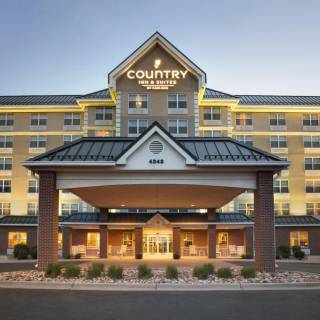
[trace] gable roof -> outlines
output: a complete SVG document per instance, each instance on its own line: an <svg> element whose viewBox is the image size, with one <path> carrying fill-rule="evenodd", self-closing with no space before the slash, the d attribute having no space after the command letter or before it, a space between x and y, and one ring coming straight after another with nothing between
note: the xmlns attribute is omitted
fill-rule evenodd
<svg viewBox="0 0 320 320"><path fill-rule="evenodd" d="M206 88L203 97L203 99L238 99L238 97L224 92L213 89Z"/></svg>
<svg viewBox="0 0 320 320"><path fill-rule="evenodd" d="M319 220L313 216L306 215L300 216L288 215L290 216L276 216L275 219L275 225L281 226L296 225L320 225L320 220Z"/></svg>
<svg viewBox="0 0 320 320"><path fill-rule="evenodd" d="M97 91L84 95L78 98L80 99L111 99L111 97L110 92L108 88L107 88Z"/></svg>

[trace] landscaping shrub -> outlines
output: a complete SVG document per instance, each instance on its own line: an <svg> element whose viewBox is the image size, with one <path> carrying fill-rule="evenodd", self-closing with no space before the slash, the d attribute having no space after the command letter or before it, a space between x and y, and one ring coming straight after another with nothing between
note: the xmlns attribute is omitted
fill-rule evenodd
<svg viewBox="0 0 320 320"><path fill-rule="evenodd" d="M208 264L204 264L203 267L203 268L207 270L208 274L209 275L213 275L215 271L214 265L211 263L206 263Z"/></svg>
<svg viewBox="0 0 320 320"><path fill-rule="evenodd" d="M228 268L222 268L218 269L217 274L218 278L225 278L223 279L231 278L233 277L232 272L232 270L231 269L227 267Z"/></svg>
<svg viewBox="0 0 320 320"><path fill-rule="evenodd" d="M91 279L95 278L100 277L102 273L104 270L104 263L99 263L99 262L97 263L92 263L92 265L88 267L87 274L87 278Z"/></svg>
<svg viewBox="0 0 320 320"><path fill-rule="evenodd" d="M290 247L288 246L283 245L278 247L279 254L282 258L287 259L290 257Z"/></svg>
<svg viewBox="0 0 320 320"><path fill-rule="evenodd" d="M241 271L241 275L242 277L247 279L248 278L254 278L256 276L256 272L254 268L250 267L243 267Z"/></svg>
<svg viewBox="0 0 320 320"><path fill-rule="evenodd" d="M136 253L135 256L136 259L142 259L143 255L139 253Z"/></svg>
<svg viewBox="0 0 320 320"><path fill-rule="evenodd" d="M180 259L180 254L176 253L173 254L173 259Z"/></svg>
<svg viewBox="0 0 320 320"><path fill-rule="evenodd" d="M29 251L29 249L27 245L23 244L16 244L14 247L14 252L13 250L14 257L20 260L24 259L28 259Z"/></svg>
<svg viewBox="0 0 320 320"><path fill-rule="evenodd" d="M305 252L301 250L301 247L299 246L293 246L292 249L293 254L296 259L300 260L304 259L305 255Z"/></svg>
<svg viewBox="0 0 320 320"><path fill-rule="evenodd" d="M299 246L292 246L292 249L291 247L293 255L295 255L295 253L301 251L301 247Z"/></svg>
<svg viewBox="0 0 320 320"><path fill-rule="evenodd" d="M29 251L30 254L32 259L37 259L37 246L34 246L30 248Z"/></svg>
<svg viewBox="0 0 320 320"><path fill-rule="evenodd" d="M208 269L202 265L203 266L195 266L193 269L193 276L201 280L205 280L208 279L209 275Z"/></svg>
<svg viewBox="0 0 320 320"><path fill-rule="evenodd" d="M123 268L121 266L111 265L110 265L108 269L108 277L110 277L112 279L122 279L123 277Z"/></svg>
<svg viewBox="0 0 320 320"><path fill-rule="evenodd" d="M78 253L74 255L74 259L80 259L81 257L81 253Z"/></svg>
<svg viewBox="0 0 320 320"><path fill-rule="evenodd" d="M174 265L169 265L168 267L167 265L166 272L166 278L171 279L178 279L178 271L176 266Z"/></svg>
<svg viewBox="0 0 320 320"><path fill-rule="evenodd" d="M72 264L66 264L64 268L63 276L66 278L74 278L79 277L80 273L80 267L78 265Z"/></svg>
<svg viewBox="0 0 320 320"><path fill-rule="evenodd" d="M241 258L244 259L252 259L253 257L251 253L245 253L241 255Z"/></svg>
<svg viewBox="0 0 320 320"><path fill-rule="evenodd" d="M137 269L138 269L138 278L141 279L147 279L152 277L152 271L150 267L144 264L143 265L139 265Z"/></svg>
<svg viewBox="0 0 320 320"><path fill-rule="evenodd" d="M45 275L46 277L55 278L59 276L61 274L62 266L60 263L51 263L53 264L49 264L45 272Z"/></svg>

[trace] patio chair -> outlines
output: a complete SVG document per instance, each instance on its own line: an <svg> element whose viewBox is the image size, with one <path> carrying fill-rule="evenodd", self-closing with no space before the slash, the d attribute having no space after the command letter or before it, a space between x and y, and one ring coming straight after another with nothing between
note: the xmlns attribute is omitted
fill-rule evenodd
<svg viewBox="0 0 320 320"><path fill-rule="evenodd" d="M237 256L239 256L239 257L243 255L244 253L244 246L237 246Z"/></svg>
<svg viewBox="0 0 320 320"><path fill-rule="evenodd" d="M229 245L229 255L232 256L236 256L237 254L237 247L234 245Z"/></svg>
<svg viewBox="0 0 320 320"><path fill-rule="evenodd" d="M127 245L121 245L121 247L119 253L121 256L125 256L126 254L127 249Z"/></svg>
<svg viewBox="0 0 320 320"><path fill-rule="evenodd" d="M83 256L86 256L86 246L84 245L78 245L77 248L77 253L80 253L82 257Z"/></svg>
<svg viewBox="0 0 320 320"><path fill-rule="evenodd" d="M189 248L189 252L190 256L196 256L197 255L196 246L194 245L190 245Z"/></svg>

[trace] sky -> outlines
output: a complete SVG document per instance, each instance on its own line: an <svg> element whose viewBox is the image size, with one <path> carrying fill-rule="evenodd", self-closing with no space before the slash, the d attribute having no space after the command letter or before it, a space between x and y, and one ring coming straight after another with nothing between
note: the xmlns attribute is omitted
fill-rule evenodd
<svg viewBox="0 0 320 320"><path fill-rule="evenodd" d="M0 95L45 94L83 94L99 90L107 87L107 74L111 70L157 30L162 34L207 73L207 87L233 94L273 94L296 95L320 95L320 0L157 0L4 0L0 0Z"/></svg>

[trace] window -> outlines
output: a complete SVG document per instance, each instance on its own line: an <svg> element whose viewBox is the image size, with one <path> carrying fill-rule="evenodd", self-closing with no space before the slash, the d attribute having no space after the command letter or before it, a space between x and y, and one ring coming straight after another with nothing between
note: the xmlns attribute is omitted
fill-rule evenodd
<svg viewBox="0 0 320 320"><path fill-rule="evenodd" d="M36 114L32 114L31 117L31 127L46 127L47 125L47 120L48 118L46 114L43 114L40 113Z"/></svg>
<svg viewBox="0 0 320 320"><path fill-rule="evenodd" d="M0 114L0 127L12 127L14 124L14 116L13 114L5 113L4 114Z"/></svg>
<svg viewBox="0 0 320 320"><path fill-rule="evenodd" d="M62 250L63 240L62 236L62 232L58 232L58 250Z"/></svg>
<svg viewBox="0 0 320 320"><path fill-rule="evenodd" d="M97 232L88 232L87 235L87 248L94 249L99 249L100 247L100 234Z"/></svg>
<svg viewBox="0 0 320 320"><path fill-rule="evenodd" d="M123 245L126 245L128 247L132 247L133 243L133 235L131 231L125 231L127 232L123 232Z"/></svg>
<svg viewBox="0 0 320 320"><path fill-rule="evenodd" d="M8 171L12 170L12 158L0 157L0 170Z"/></svg>
<svg viewBox="0 0 320 320"><path fill-rule="evenodd" d="M306 203L306 211L307 215L320 215L320 202L315 202L317 203Z"/></svg>
<svg viewBox="0 0 320 320"><path fill-rule="evenodd" d="M147 129L148 125L148 120L140 119L132 119L128 120L128 130L129 136L138 135L140 134Z"/></svg>
<svg viewBox="0 0 320 320"><path fill-rule="evenodd" d="M46 148L47 141L47 137L45 136L31 136L30 139L30 148L34 149L41 148Z"/></svg>
<svg viewBox="0 0 320 320"><path fill-rule="evenodd" d="M289 215L290 211L290 204L288 203L276 203L278 202L274 203L274 211L275 215Z"/></svg>
<svg viewBox="0 0 320 320"><path fill-rule="evenodd" d="M8 235L8 248L13 249L15 245L20 244L27 244L27 233L25 232L9 232Z"/></svg>
<svg viewBox="0 0 320 320"><path fill-rule="evenodd" d="M320 193L320 180L306 180L306 193Z"/></svg>
<svg viewBox="0 0 320 320"><path fill-rule="evenodd" d="M1 181L0 179L0 193L11 193L11 180L6 180L2 179Z"/></svg>
<svg viewBox="0 0 320 320"><path fill-rule="evenodd" d="M38 213L38 204L36 203L28 203L27 206L27 214L30 215L37 215Z"/></svg>
<svg viewBox="0 0 320 320"><path fill-rule="evenodd" d="M128 98L129 104L129 109L147 109L148 107L148 95L146 94L129 94Z"/></svg>
<svg viewBox="0 0 320 320"><path fill-rule="evenodd" d="M173 135L178 135L187 136L188 132L188 120L181 120L177 119L179 120L168 120L168 128L169 132Z"/></svg>
<svg viewBox="0 0 320 320"><path fill-rule="evenodd" d="M75 136L71 135L64 135L63 138L63 142L64 144L68 144L76 140L81 138L81 136L73 135Z"/></svg>
<svg viewBox="0 0 320 320"><path fill-rule="evenodd" d="M304 114L303 117L303 126L318 126L319 124L319 119L317 114Z"/></svg>
<svg viewBox="0 0 320 320"><path fill-rule="evenodd" d="M184 94L169 94L168 97L168 109L186 109L187 107L187 96Z"/></svg>
<svg viewBox="0 0 320 320"><path fill-rule="evenodd" d="M95 120L100 121L112 121L112 119L113 113L112 108L108 107L97 107L96 110L95 116Z"/></svg>
<svg viewBox="0 0 320 320"><path fill-rule="evenodd" d="M227 249L228 245L228 232L218 232L218 243L217 243L220 248L222 247L226 247Z"/></svg>
<svg viewBox="0 0 320 320"><path fill-rule="evenodd" d="M318 136L305 136L303 137L304 143L304 148L320 148L320 137Z"/></svg>
<svg viewBox="0 0 320 320"><path fill-rule="evenodd" d="M188 246L193 245L194 237L193 232L185 232L183 242L185 247L190 247Z"/></svg>
<svg viewBox="0 0 320 320"><path fill-rule="evenodd" d="M0 215L10 215L11 213L11 203L9 203L1 202L0 205Z"/></svg>
<svg viewBox="0 0 320 320"><path fill-rule="evenodd" d="M241 213L247 215L253 215L254 211L254 204L252 203L239 203L239 211L238 209L239 213Z"/></svg>
<svg viewBox="0 0 320 320"><path fill-rule="evenodd" d="M78 113L66 113L64 116L64 126L80 126L80 114Z"/></svg>
<svg viewBox="0 0 320 320"><path fill-rule="evenodd" d="M13 136L0 136L0 148L12 148L13 146Z"/></svg>
<svg viewBox="0 0 320 320"><path fill-rule="evenodd" d="M286 121L285 114L283 113L271 113L270 116L270 126L286 126Z"/></svg>
<svg viewBox="0 0 320 320"><path fill-rule="evenodd" d="M287 148L287 137L285 136L271 136L270 139L271 144L271 148Z"/></svg>
<svg viewBox="0 0 320 320"><path fill-rule="evenodd" d="M253 120L252 113L236 113L236 125L239 126L252 126L253 124Z"/></svg>
<svg viewBox="0 0 320 320"><path fill-rule="evenodd" d="M274 180L273 185L273 189L274 193L287 193L289 192L288 185L288 180L282 180L276 179L278 180Z"/></svg>
<svg viewBox="0 0 320 320"><path fill-rule="evenodd" d="M222 137L223 135L221 131L211 130L203 130L203 137Z"/></svg>
<svg viewBox="0 0 320 320"><path fill-rule="evenodd" d="M308 236L308 232L306 231L291 231L290 234L290 245L291 247L295 246L299 246L302 248L307 248L309 247Z"/></svg>
<svg viewBox="0 0 320 320"><path fill-rule="evenodd" d="M39 191L38 184L38 180L34 179L33 180L29 180L28 183L28 193L38 193Z"/></svg>
<svg viewBox="0 0 320 320"><path fill-rule="evenodd" d="M79 205L76 203L71 204L69 203L62 203L61 206L61 215L66 216L75 213L79 211Z"/></svg>
<svg viewBox="0 0 320 320"><path fill-rule="evenodd" d="M253 136L241 135L242 136L237 136L235 137L237 141L238 141L248 146L253 146Z"/></svg>
<svg viewBox="0 0 320 320"><path fill-rule="evenodd" d="M220 120L220 107L207 107L203 109L203 119L206 120L212 121L213 120Z"/></svg>
<svg viewBox="0 0 320 320"><path fill-rule="evenodd" d="M320 170L320 158L315 158L311 157L309 158L304 158L304 166L305 170Z"/></svg>

